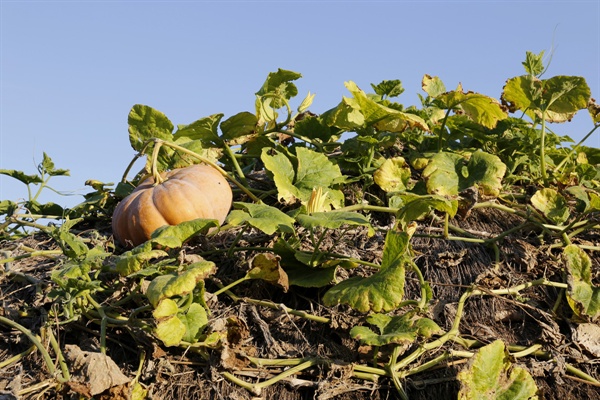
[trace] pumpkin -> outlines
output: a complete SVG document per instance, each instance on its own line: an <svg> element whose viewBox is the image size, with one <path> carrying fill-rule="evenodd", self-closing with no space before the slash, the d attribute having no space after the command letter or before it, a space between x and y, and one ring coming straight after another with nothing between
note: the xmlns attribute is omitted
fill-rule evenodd
<svg viewBox="0 0 600 400"><path fill-rule="evenodd" d="M155 184L155 179L151 177L145 180L128 196L121 201L114 210L112 221L113 234L116 240L126 247L136 246L150 239L151 234L158 228L167 225L173 225L199 218L216 219L222 224L230 210L232 202L232 191L226 179L214 168L205 164L198 164L161 173L162 182Z"/></svg>

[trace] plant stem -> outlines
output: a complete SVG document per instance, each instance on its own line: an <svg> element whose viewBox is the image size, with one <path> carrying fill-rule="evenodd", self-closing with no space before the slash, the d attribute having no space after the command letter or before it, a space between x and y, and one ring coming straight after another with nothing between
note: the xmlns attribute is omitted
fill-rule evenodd
<svg viewBox="0 0 600 400"><path fill-rule="evenodd" d="M542 113L541 129L540 152L540 165L542 176L543 183L546 184L547 180L546 164L545 157L545 147L546 125L546 114L545 109Z"/></svg>
<svg viewBox="0 0 600 400"><path fill-rule="evenodd" d="M45 347L41 342L30 330L19 324L7 318L0 316L0 324L2 324L18 330L27 336L27 337L37 348L40 352L48 370L51 375L54 376L56 372L56 369L52 360L48 352ZM65 382L67 380L63 377L56 378L61 382Z"/></svg>

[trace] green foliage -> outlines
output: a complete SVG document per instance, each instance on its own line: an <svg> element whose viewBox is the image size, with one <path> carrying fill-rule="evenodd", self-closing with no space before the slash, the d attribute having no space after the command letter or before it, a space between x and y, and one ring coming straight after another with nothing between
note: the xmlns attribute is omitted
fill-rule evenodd
<svg viewBox="0 0 600 400"><path fill-rule="evenodd" d="M380 333L377 333L368 327L360 326L352 328L350 332L351 337L369 345L381 346L394 343L395 344L412 343L416 341L419 336L427 339L433 335L442 333L443 331L434 321L428 318L418 316L411 312L398 316L390 316L383 314L371 314L365 321L377 327Z"/></svg>
<svg viewBox="0 0 600 400"><path fill-rule="evenodd" d="M320 115L309 111L315 95L310 93L297 101L299 73L280 69L268 75L247 112L208 115L188 124L174 125L163 112L136 103L129 112L129 139L136 156L117 185L91 180L85 183L93 189L78 206L68 209L38 199L51 177L69 175L44 154L36 175L4 168L0 173L21 182L29 190L26 200L0 199L0 238L8 242L40 229L56 244L53 250L26 249L29 255L12 256L13 247L1 253L6 265L20 257L56 256L51 278L52 319L60 325L83 318L100 324L102 341L108 329L117 326L151 333L165 346L180 346L209 359L208 349L221 352L224 366L231 343L247 328L230 318L225 328L208 327L211 308L227 294L234 302L271 307L290 315L333 325L334 320L259 299L236 296L236 286L267 282L272 294L291 291L289 297L324 309L338 306L351 315L367 313L365 326L354 326L348 334L366 346L388 346L370 366L354 365L357 380L366 373L389 378L402 395L402 379L414 373L421 373L447 359L473 356L471 363L458 376L461 386L459 398L536 398L536 388L529 373L513 364L500 340L483 347L474 354L468 350L483 343L464 337L461 324L465 302L471 295L513 295L536 284L562 288L553 311L555 318L568 318L571 325L600 316L600 290L594 281L592 260L586 252L599 250L580 236L596 229L600 204L600 150L583 145L600 125L599 110L583 77L557 76L544 79L543 53L527 53L523 66L527 75L507 79L500 100L459 87L449 92L440 78L424 74L419 105L406 106L395 101L405 91L399 79L369 85L374 93L365 92L350 80L344 84L350 95ZM520 228L548 248L548 256L563 254L564 282L552 282L543 278L512 288L488 288L484 279L463 290L450 330L445 333L435 321L436 287L420 272L411 244L413 236L475 243L490 249L494 271L502 271L505 259L499 243ZM126 252L113 246L107 226L114 207L144 176L201 162L211 164L234 184L236 201L222 228L213 220L198 219L156 229L150 240ZM460 224L475 208L492 208L523 220L523 225L507 231L488 233ZM589 111L593 127L579 144L553 133L546 124L567 121L583 108ZM359 240L383 241L368 260L352 247ZM130 167L139 156L147 156L146 166L129 181ZM419 299L404 298L407 285L421 294ZM223 259L236 264L223 272ZM41 225L43 219L53 219L53 224ZM454 352L452 341L463 346ZM566 317L560 301L566 299Z"/></svg>
<svg viewBox="0 0 600 400"><path fill-rule="evenodd" d="M377 312L394 310L403 301L406 265L411 262L409 243L409 238L407 234L388 230L385 243L382 264L379 271L366 278L356 277L345 280L332 287L323 297L324 304L330 306L341 304L347 304L351 307L361 312L373 311Z"/></svg>

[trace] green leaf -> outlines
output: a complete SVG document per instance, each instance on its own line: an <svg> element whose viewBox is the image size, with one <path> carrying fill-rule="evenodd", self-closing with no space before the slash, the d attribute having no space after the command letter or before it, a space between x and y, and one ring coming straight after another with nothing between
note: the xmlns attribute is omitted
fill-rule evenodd
<svg viewBox="0 0 600 400"><path fill-rule="evenodd" d="M17 203L14 202L9 200L1 200L0 203L0 215L6 214L7 215L12 215L17 208L18 207Z"/></svg>
<svg viewBox="0 0 600 400"><path fill-rule="evenodd" d="M37 175L28 175L21 171L14 170L10 169L0 169L0 174L6 175L18 180L25 184L38 184L43 182L42 178Z"/></svg>
<svg viewBox="0 0 600 400"><path fill-rule="evenodd" d="M300 242L296 241L292 243L287 242L280 237L275 243L272 250L280 257L280 262L282 266L287 274L289 284L302 287L323 287L329 285L335 281L335 275L337 270L336 266L324 268L317 268L309 266L298 260L297 253L303 253L298 250Z"/></svg>
<svg viewBox="0 0 600 400"><path fill-rule="evenodd" d="M337 140L339 139L339 129L333 128L325 123L321 118L310 116L308 116L297 122L294 127L294 132L298 135L310 139L318 139L324 143Z"/></svg>
<svg viewBox="0 0 600 400"><path fill-rule="evenodd" d="M411 176L411 171L403 157L396 157L394 158L386 159L380 167L374 172L374 181L382 189L387 192L402 191L407 189L408 182Z"/></svg>
<svg viewBox="0 0 600 400"><path fill-rule="evenodd" d="M448 213L450 218L454 217L458 209L458 200L450 200L442 196L436 195L419 195L412 193L404 193L406 194L396 195L391 198L388 206L399 209L397 216L403 227L406 227L408 223L426 218L433 210Z"/></svg>
<svg viewBox="0 0 600 400"><path fill-rule="evenodd" d="M291 98L297 95L297 87L291 82L303 77L300 73L282 69L279 69L275 72L269 73L267 78L260 90L256 94L260 96L269 93L277 93L289 100Z"/></svg>
<svg viewBox="0 0 600 400"><path fill-rule="evenodd" d="M88 247L84 241L80 238L72 233L63 229L59 229L57 233L53 235L61 247L65 255L70 258L75 258L83 256L89 251Z"/></svg>
<svg viewBox="0 0 600 400"><path fill-rule="evenodd" d="M443 330L431 319L417 316L412 311L403 315L397 316L390 316L383 314L372 314L365 320L370 324L374 325L378 328L379 333L374 332L372 329L362 326L358 326L351 329L350 336L364 344L377 346L381 346L393 343L399 344L406 343L412 343L420 336L428 338L435 334L443 333Z"/></svg>
<svg viewBox="0 0 600 400"><path fill-rule="evenodd" d="M221 138L226 141L231 145L243 143L245 137L255 134L256 126L258 122L256 115L248 112L241 112L233 116L222 122L220 128L223 133Z"/></svg>
<svg viewBox="0 0 600 400"><path fill-rule="evenodd" d="M269 235L273 234L277 231L288 233L294 233L294 219L276 208L268 205L251 203L234 202L233 206L236 210L231 211L226 220L226 223L237 226L247 223L257 229Z"/></svg>
<svg viewBox="0 0 600 400"><path fill-rule="evenodd" d="M430 96L434 98L446 92L446 87L438 76L432 77L426 74L422 80L422 89Z"/></svg>
<svg viewBox="0 0 600 400"><path fill-rule="evenodd" d="M172 133L174 127L172 123L163 113L148 106L137 104L132 107L128 117L130 143L134 150L141 151L145 142L150 139L155 138L170 140L173 138Z"/></svg>
<svg viewBox="0 0 600 400"><path fill-rule="evenodd" d="M522 400L537 399L537 388L531 375L523 368L511 365L503 341L497 340L481 348L473 358L469 367L458 373L458 378L461 384L461 388L458 396L459 400L483 399Z"/></svg>
<svg viewBox="0 0 600 400"><path fill-rule="evenodd" d="M283 154L269 149L263 149L261 158L267 170L272 173L278 192L278 200L291 204L299 199L305 205L310 198L313 189L319 187L328 188L337 181L342 179L340 168L329 160L326 155L303 147L298 147L295 161L298 168L294 168L291 160ZM335 209L342 206L341 202L343 196L339 190L330 189L326 191L329 198L329 202Z"/></svg>
<svg viewBox="0 0 600 400"><path fill-rule="evenodd" d="M202 332L208 323L208 315L206 309L197 303L192 303L185 314L180 314L178 317L186 328L186 331L181 340L191 343L196 343Z"/></svg>
<svg viewBox="0 0 600 400"><path fill-rule="evenodd" d="M576 206L576 210L579 212L585 212L589 211L590 207L590 200L588 194L583 186L572 186L565 189L565 191L571 195L575 198L577 203Z"/></svg>
<svg viewBox="0 0 600 400"><path fill-rule="evenodd" d="M542 212L546 217L556 224L560 225L566 222L570 218L570 213L566 199L554 189L550 188L545 188L537 191L531 198L531 202L535 208Z"/></svg>
<svg viewBox="0 0 600 400"><path fill-rule="evenodd" d="M543 59L544 51L542 50L539 54L535 54L529 51L526 52L526 60L521 64L524 66L525 70L529 75L538 76L544 71Z"/></svg>
<svg viewBox="0 0 600 400"><path fill-rule="evenodd" d="M574 244L570 244L564 248L563 255L567 269L567 282L568 284L567 297L568 302L575 313L580 316L588 316L596 320L600 315L600 287L592 285L592 261L585 251Z"/></svg>
<svg viewBox="0 0 600 400"><path fill-rule="evenodd" d="M477 186L482 193L491 196L497 196L502 188L502 179L506 171L506 165L501 161L499 157L477 150L465 165L465 159L460 155L452 153L442 152L436 154L432 159L423 172L423 177L426 178L426 186L429 193L445 196L455 196L460 192L472 186Z"/></svg>
<svg viewBox="0 0 600 400"><path fill-rule="evenodd" d="M443 104L440 108L451 109L459 108L463 110L466 115L474 122L490 129L494 128L500 120L507 118L507 114L502 108L499 102L495 99L481 94L470 92L464 93L461 87L455 91L447 92L436 97L437 101Z"/></svg>
<svg viewBox="0 0 600 400"><path fill-rule="evenodd" d="M368 277L353 277L337 284L324 294L323 301L326 306L333 306L339 304L347 304L351 307L361 312L373 311L378 312L382 311L387 312L395 309L401 302L404 296L405 266L411 260L408 254L409 238L405 232L397 232L389 230L386 236L381 267L379 271Z"/></svg>
<svg viewBox="0 0 600 400"><path fill-rule="evenodd" d="M180 273L175 273L158 276L151 281L148 287L146 294L150 303L155 307L164 299L173 297L186 295L190 293L195 289L199 282L216 272L216 266L213 262L207 261L202 262L194 263L188 266L188 269Z"/></svg>
<svg viewBox="0 0 600 400"><path fill-rule="evenodd" d="M217 220L201 218L183 222L177 225L166 225L155 230L151 236L151 244L171 249L179 248L189 239L198 234L207 232L210 228L220 226Z"/></svg>
<svg viewBox="0 0 600 400"><path fill-rule="evenodd" d="M25 201L25 207L30 213L35 214L53 216L57 216L59 217L64 215L65 209L61 206L55 203L51 202L46 203L42 204L36 201Z"/></svg>
<svg viewBox="0 0 600 400"><path fill-rule="evenodd" d="M168 256L166 252L162 250L152 250L152 243L148 241L136 247L131 250L127 251L116 257L115 264L116 272L123 276L127 276L142 269L150 260L157 258Z"/></svg>
<svg viewBox="0 0 600 400"><path fill-rule="evenodd" d="M173 141L179 144L182 144L189 141L200 141L204 147L219 146L222 142L219 136L218 131L219 123L223 116L223 114L212 114L214 115L202 118L188 125L180 126L173 136Z"/></svg>
<svg viewBox="0 0 600 400"><path fill-rule="evenodd" d="M372 84L370 85L374 90L376 94L383 97L385 96L389 98L396 97L403 93L404 89L400 80L385 80L376 85Z"/></svg>
<svg viewBox="0 0 600 400"><path fill-rule="evenodd" d="M315 212L310 215L302 214L298 215L297 218L298 222L305 228L311 228L322 227L330 229L337 229L345 225L358 226L367 226L371 232L373 232L373 228L368 218L361 214L354 212L345 212L331 211L329 212Z"/></svg>
<svg viewBox="0 0 600 400"><path fill-rule="evenodd" d="M63 169L56 169L54 163L50 157L44 152L43 155L43 161L39 164L39 169L45 173L51 176L69 176L71 171Z"/></svg>

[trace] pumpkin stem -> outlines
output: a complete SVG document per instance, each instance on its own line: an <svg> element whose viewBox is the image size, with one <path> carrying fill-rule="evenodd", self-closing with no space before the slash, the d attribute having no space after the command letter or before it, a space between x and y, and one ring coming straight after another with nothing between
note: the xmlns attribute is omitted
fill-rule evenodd
<svg viewBox="0 0 600 400"><path fill-rule="evenodd" d="M152 157L151 162L151 173L154 179L154 185L158 185L165 181L158 171L157 165L158 161L158 156L160 148L164 142L159 139L155 139L155 145L153 149Z"/></svg>

